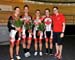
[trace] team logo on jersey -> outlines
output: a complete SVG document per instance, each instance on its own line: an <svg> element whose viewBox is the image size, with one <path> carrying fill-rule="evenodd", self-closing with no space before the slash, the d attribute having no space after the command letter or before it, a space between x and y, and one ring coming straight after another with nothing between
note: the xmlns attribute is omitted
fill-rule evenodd
<svg viewBox="0 0 75 60"><path fill-rule="evenodd" d="M29 16L25 17L24 18L25 23L29 23L31 21L31 17Z"/></svg>
<svg viewBox="0 0 75 60"><path fill-rule="evenodd" d="M45 20L44 20L46 25L48 25L52 23L52 22L51 18L45 18Z"/></svg>
<svg viewBox="0 0 75 60"><path fill-rule="evenodd" d="M34 24L37 25L41 22L39 19L37 20L38 19L34 20Z"/></svg>

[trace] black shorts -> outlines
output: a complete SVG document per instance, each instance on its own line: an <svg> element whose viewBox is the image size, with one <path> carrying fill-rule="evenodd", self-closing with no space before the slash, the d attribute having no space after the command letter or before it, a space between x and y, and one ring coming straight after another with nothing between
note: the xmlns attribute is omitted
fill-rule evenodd
<svg viewBox="0 0 75 60"><path fill-rule="evenodd" d="M26 35L27 38L29 35L29 33L27 29L25 33Z"/></svg>
<svg viewBox="0 0 75 60"><path fill-rule="evenodd" d="M19 32L17 32L15 36L15 40L18 40L19 36Z"/></svg>
<svg viewBox="0 0 75 60"><path fill-rule="evenodd" d="M46 31L46 34L47 38L50 38L51 34L51 31Z"/></svg>
<svg viewBox="0 0 75 60"><path fill-rule="evenodd" d="M61 32L53 32L53 39L54 43L58 43L58 45L63 45L63 40L64 42L63 38L60 37Z"/></svg>
<svg viewBox="0 0 75 60"><path fill-rule="evenodd" d="M37 30L36 33L36 38L39 38L38 33L39 30Z"/></svg>

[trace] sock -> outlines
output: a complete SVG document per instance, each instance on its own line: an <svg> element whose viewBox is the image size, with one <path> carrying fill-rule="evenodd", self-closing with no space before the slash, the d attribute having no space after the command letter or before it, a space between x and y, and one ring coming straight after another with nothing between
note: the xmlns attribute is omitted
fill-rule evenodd
<svg viewBox="0 0 75 60"><path fill-rule="evenodd" d="M46 48L46 53L48 53L48 48Z"/></svg>
<svg viewBox="0 0 75 60"><path fill-rule="evenodd" d="M50 54L52 54L53 49L50 49Z"/></svg>
<svg viewBox="0 0 75 60"><path fill-rule="evenodd" d="M37 52L37 50L34 51Z"/></svg>
<svg viewBox="0 0 75 60"><path fill-rule="evenodd" d="M27 51L27 49L25 48L23 48L25 54Z"/></svg>
<svg viewBox="0 0 75 60"><path fill-rule="evenodd" d="M28 53L30 49L27 49L27 51Z"/></svg>

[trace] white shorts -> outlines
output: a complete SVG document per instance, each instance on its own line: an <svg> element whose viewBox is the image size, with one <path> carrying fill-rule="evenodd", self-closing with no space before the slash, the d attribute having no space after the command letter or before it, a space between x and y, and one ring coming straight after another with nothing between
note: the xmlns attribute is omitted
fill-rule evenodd
<svg viewBox="0 0 75 60"><path fill-rule="evenodd" d="M12 42L16 41L15 40L15 36L17 32L16 30L11 30L9 35L11 39Z"/></svg>

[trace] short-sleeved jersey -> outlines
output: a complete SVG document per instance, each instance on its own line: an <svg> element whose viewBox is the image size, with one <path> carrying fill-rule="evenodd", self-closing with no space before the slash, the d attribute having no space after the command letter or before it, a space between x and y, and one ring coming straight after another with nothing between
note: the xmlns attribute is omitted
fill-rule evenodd
<svg viewBox="0 0 75 60"><path fill-rule="evenodd" d="M30 15L29 16L25 16L23 15L22 17L24 22L27 23L29 23L32 19Z"/></svg>
<svg viewBox="0 0 75 60"><path fill-rule="evenodd" d="M33 25L32 22L32 18L29 14L28 16L23 15L21 18L23 19L23 22L26 30L31 29L32 29Z"/></svg>
<svg viewBox="0 0 75 60"><path fill-rule="evenodd" d="M7 25L10 32L12 29L15 30L15 27L21 27L22 26L22 22L19 17L16 17L13 15L9 17L8 20L8 24ZM16 20L16 18L17 18L17 19Z"/></svg>
<svg viewBox="0 0 75 60"><path fill-rule="evenodd" d="M52 27L52 21L51 16L47 17L44 18L45 28L46 31L51 31Z"/></svg>
<svg viewBox="0 0 75 60"><path fill-rule="evenodd" d="M38 27L41 22L41 18L37 19L35 18L33 19L34 23L33 21L34 25L34 29L37 30L38 30Z"/></svg>
<svg viewBox="0 0 75 60"><path fill-rule="evenodd" d="M52 15L53 25L53 31L56 32L62 32L63 27L63 23L65 23L65 18L63 14L58 14L60 15L55 16L57 15Z"/></svg>

